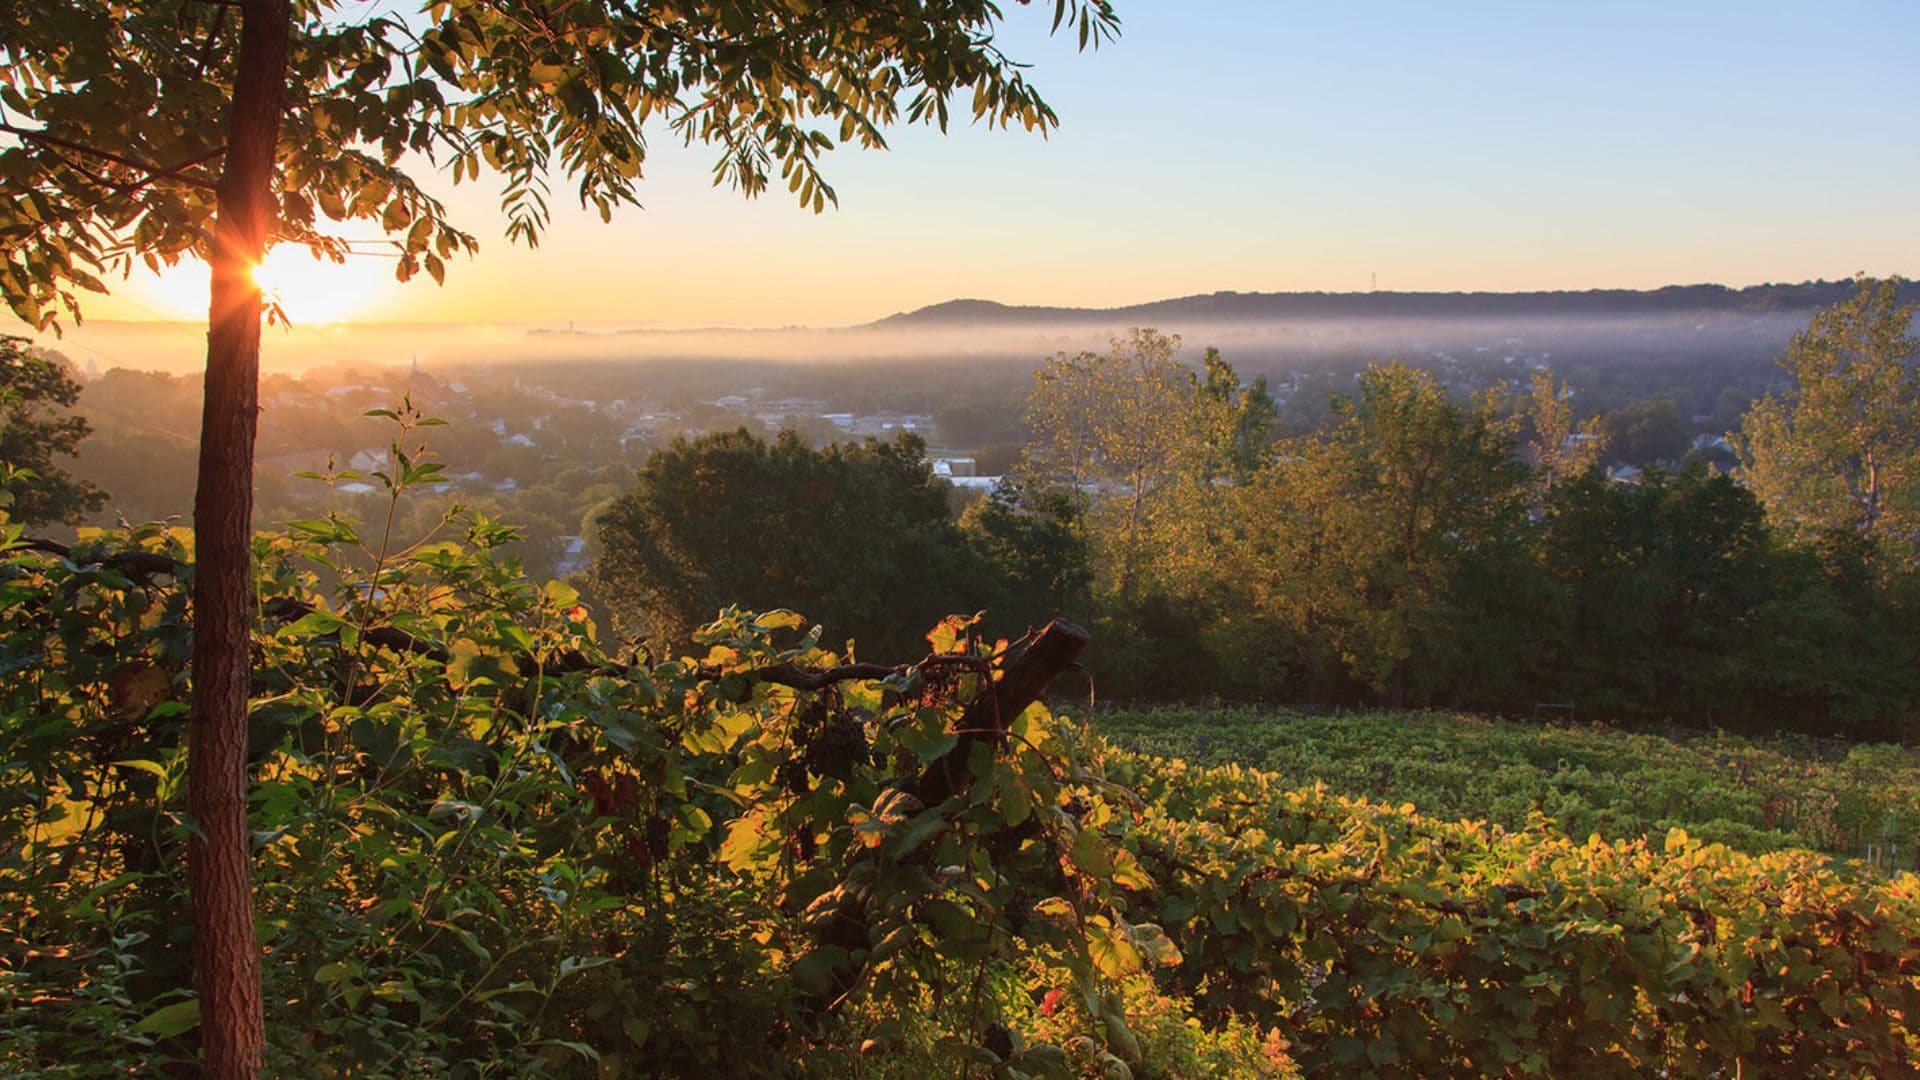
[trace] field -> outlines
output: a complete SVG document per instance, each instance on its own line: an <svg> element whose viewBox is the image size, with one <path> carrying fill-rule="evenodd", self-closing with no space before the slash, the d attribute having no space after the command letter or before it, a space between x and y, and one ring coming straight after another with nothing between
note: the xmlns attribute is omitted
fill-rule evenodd
<svg viewBox="0 0 1920 1080"><path fill-rule="evenodd" d="M1540 815L1577 840L1596 833L1609 840L1660 838L1673 828L1751 854L1801 847L1891 870L1915 870L1920 827L1920 752L1892 745L1827 745L1804 739L1757 740L1707 734L1639 734L1592 726L1546 726L1443 713L1360 713L1313 715L1271 709L1227 706L1218 708L1174 707L1102 711L1093 727L1126 749L1206 765L1236 764L1273 773L1284 786L1324 784L1335 794L1394 804L1412 803L1425 815L1445 819L1486 820L1513 830Z"/></svg>

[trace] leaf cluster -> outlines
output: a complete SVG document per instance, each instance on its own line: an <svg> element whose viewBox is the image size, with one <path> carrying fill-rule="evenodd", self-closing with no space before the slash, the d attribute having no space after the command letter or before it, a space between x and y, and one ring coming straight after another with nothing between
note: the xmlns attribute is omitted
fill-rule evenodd
<svg viewBox="0 0 1920 1080"><path fill-rule="evenodd" d="M274 237L336 260L370 253L393 258L400 281L422 270L441 280L449 258L476 245L415 179L421 167L449 169L457 182L498 174L509 238L534 244L549 218L550 177L572 180L578 202L605 217L636 200L653 130L717 151L714 180L757 196L777 177L803 205L819 211L835 199L819 165L837 145L884 148L886 127L897 122L947 124L957 97L978 123L1046 132L1057 117L993 37L1003 12L992 2L834 4L799 0L775 4L436 0L411 16L324 0L295 3L273 190L280 222ZM11 6L0 20L0 130L13 138L0 153L0 290L18 317L40 329L79 315L78 292L105 292L104 273L207 255L229 109L234 95L241 5L192 1L80 0L74 3ZM1054 0L1052 22L1089 48L1117 34L1118 18L1107 0ZM352 224L370 225L383 239L367 242L349 234Z"/></svg>

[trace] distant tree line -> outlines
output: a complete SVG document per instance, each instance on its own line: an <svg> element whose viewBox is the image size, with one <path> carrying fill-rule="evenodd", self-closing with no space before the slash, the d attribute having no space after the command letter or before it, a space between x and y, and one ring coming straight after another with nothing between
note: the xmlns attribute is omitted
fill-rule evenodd
<svg viewBox="0 0 1920 1080"><path fill-rule="evenodd" d="M1106 698L1269 698L1325 705L1437 706L1862 737L1906 737L1920 705L1920 393L1912 304L1900 305L1895 283L1861 282L1855 296L1821 313L1786 351L1790 387L1757 403L1733 438L1740 461L1730 474L1699 460L1617 481L1599 467L1609 438L1672 439L1657 407L1620 423L1574 422L1567 388L1543 373L1530 392L1451 397L1431 374L1396 364L1369 368L1312 433L1272 440L1275 409L1261 380L1243 384L1217 352L1185 365L1177 339L1137 330L1103 354L1059 355L1042 366L1028 400L1029 450L1016 481L954 518L917 439L811 449L790 435L771 444L742 432L679 441L657 454L603 519L594 583L630 635L677 640L728 602L791 607L873 654L901 655L940 612L986 610L989 626L1011 635L1060 613L1095 626L1088 673Z"/></svg>

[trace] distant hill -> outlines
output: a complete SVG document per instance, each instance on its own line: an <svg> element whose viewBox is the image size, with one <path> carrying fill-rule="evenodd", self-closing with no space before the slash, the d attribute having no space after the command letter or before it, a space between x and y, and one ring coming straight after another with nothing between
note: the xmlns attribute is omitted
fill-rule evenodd
<svg viewBox="0 0 1920 1080"><path fill-rule="evenodd" d="M960 299L889 316L867 325L888 330L1016 328L1123 321L1149 325L1177 322L1264 322L1327 319L1453 319L1716 313L1757 315L1808 312L1846 298L1855 290L1851 281L1819 281L1797 284L1766 284L1737 289L1716 285L1669 286L1658 289L1518 292L1212 293L1106 309L1006 305L986 300ZM1920 284L1907 283L1902 299L1920 300Z"/></svg>

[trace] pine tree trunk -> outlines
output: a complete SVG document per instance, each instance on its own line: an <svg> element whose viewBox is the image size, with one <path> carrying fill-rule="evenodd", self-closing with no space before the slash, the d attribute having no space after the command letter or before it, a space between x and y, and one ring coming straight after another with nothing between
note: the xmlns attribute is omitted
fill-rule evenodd
<svg viewBox="0 0 1920 1080"><path fill-rule="evenodd" d="M192 715L189 736L188 809L198 829L189 843L189 874L194 926L194 963L206 1076L223 1079L255 1076L262 1063L264 1032L260 955L254 929L247 813L247 752L252 602L250 555L253 451L256 431L261 299L251 274L272 235L276 214L273 179L290 35L289 0L243 0L240 50L213 240L209 338L195 509L195 571L193 584Z"/></svg>

